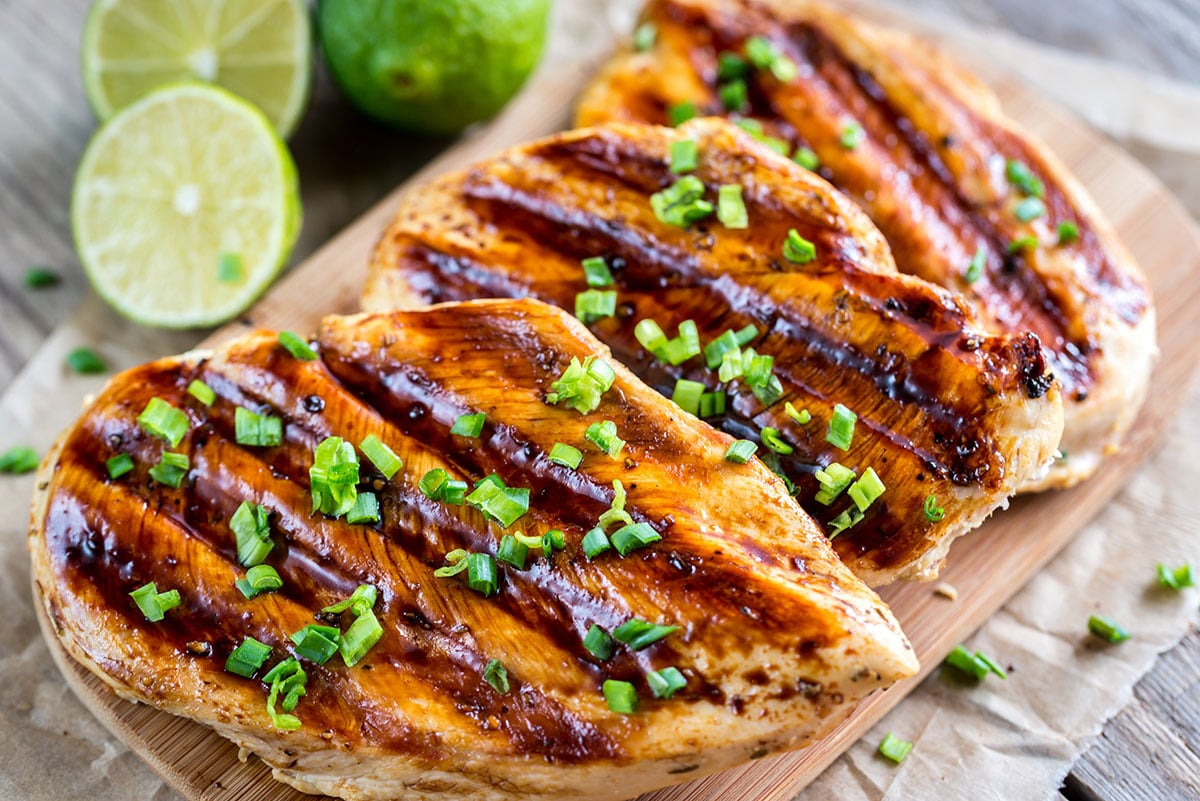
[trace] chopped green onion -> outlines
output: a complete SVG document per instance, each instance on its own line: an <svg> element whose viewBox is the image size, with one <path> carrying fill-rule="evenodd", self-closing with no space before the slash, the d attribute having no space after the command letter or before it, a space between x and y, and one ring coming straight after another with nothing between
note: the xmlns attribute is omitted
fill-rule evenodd
<svg viewBox="0 0 1200 801"><path fill-rule="evenodd" d="M359 448L363 453L380 472L385 478L390 480L403 466L403 462L397 454L375 434L368 434L360 443Z"/></svg>
<svg viewBox="0 0 1200 801"><path fill-rule="evenodd" d="M769 70L778 81L788 82L796 78L798 71L796 64L779 50L778 46L763 36L753 36L745 42L745 50L748 58L757 68Z"/></svg>
<svg viewBox="0 0 1200 801"><path fill-rule="evenodd" d="M613 277L603 257L591 257L581 261L588 287L610 287L614 281Z"/></svg>
<svg viewBox="0 0 1200 801"><path fill-rule="evenodd" d="M191 381L187 389L188 394L205 406L212 406L216 398L216 394L214 390L202 381L197 379Z"/></svg>
<svg viewBox="0 0 1200 801"><path fill-rule="evenodd" d="M251 599L261 594L274 591L282 588L283 582L276 569L270 565L259 564L253 566L248 569L244 578L235 581L235 585L246 599Z"/></svg>
<svg viewBox="0 0 1200 801"><path fill-rule="evenodd" d="M126 453L122 453L107 459L106 466L110 479L116 479L132 471L135 465L130 455Z"/></svg>
<svg viewBox="0 0 1200 801"><path fill-rule="evenodd" d="M498 572L495 559L489 553L471 553L466 556L468 580L468 587L488 597L498 592Z"/></svg>
<svg viewBox="0 0 1200 801"><path fill-rule="evenodd" d="M1177 591L1189 587L1196 586L1191 565L1186 563L1176 568L1172 569L1161 563L1156 566L1158 582L1162 587Z"/></svg>
<svg viewBox="0 0 1200 801"><path fill-rule="evenodd" d="M736 334L732 329L728 329L718 337L707 344L703 351L708 369L716 369L721 365L725 353L741 349Z"/></svg>
<svg viewBox="0 0 1200 801"><path fill-rule="evenodd" d="M107 362L91 349L86 347L79 347L68 353L65 360L68 367L78 374L97 374L105 372L108 368Z"/></svg>
<svg viewBox="0 0 1200 801"><path fill-rule="evenodd" d="M502 695L508 693L510 689L510 685L506 667L499 659L494 658L489 660L485 667L483 674L484 679L497 693Z"/></svg>
<svg viewBox="0 0 1200 801"><path fill-rule="evenodd" d="M722 225L730 229L748 229L748 214L743 198L743 189L741 185L735 184L728 184L719 186L718 195L717 217Z"/></svg>
<svg viewBox="0 0 1200 801"><path fill-rule="evenodd" d="M512 488L505 485L498 475L492 474L486 478L476 483L474 490L464 499L468 505L480 511L485 517L498 523L506 529L529 511L530 490L526 488Z"/></svg>
<svg viewBox="0 0 1200 801"><path fill-rule="evenodd" d="M704 384L686 379L678 379L673 390L672 400L683 410L693 415L698 415L700 410L700 400L706 388Z"/></svg>
<svg viewBox="0 0 1200 801"><path fill-rule="evenodd" d="M583 641L584 648L599 660L606 661L612 657L615 652L615 641L606 631L594 623L589 629Z"/></svg>
<svg viewBox="0 0 1200 801"><path fill-rule="evenodd" d="M655 698L670 699L677 691L687 686L687 680L676 667L671 666L656 671L652 671L646 675L647 682Z"/></svg>
<svg viewBox="0 0 1200 801"><path fill-rule="evenodd" d="M590 424L585 433L585 438L594 444L603 452L613 458L617 458L625 446L625 441L619 437L615 423L607 420Z"/></svg>
<svg viewBox="0 0 1200 801"><path fill-rule="evenodd" d="M1011 255L1024 250L1032 250L1037 248L1040 243L1036 235L1029 235L1014 240L1007 245L1006 252Z"/></svg>
<svg viewBox="0 0 1200 801"><path fill-rule="evenodd" d="M739 439L730 444L724 456L725 460L738 464L746 464L754 455L758 449L758 445L750 440L743 439Z"/></svg>
<svg viewBox="0 0 1200 801"><path fill-rule="evenodd" d="M793 161L810 171L816 171L820 166L820 160L817 154L810 147L802 146L797 148L792 156Z"/></svg>
<svg viewBox="0 0 1200 801"><path fill-rule="evenodd" d="M940 522L945 516L945 509L939 505L936 496L930 493L925 500L923 509L926 519L930 522Z"/></svg>
<svg viewBox="0 0 1200 801"><path fill-rule="evenodd" d="M689 319L679 324L677 337L667 342L659 358L674 366L678 366L701 353L701 349L697 325L694 321Z"/></svg>
<svg viewBox="0 0 1200 801"><path fill-rule="evenodd" d="M886 488L872 467L868 467L861 477L849 487L847 494L860 512L865 512L875 500L883 494Z"/></svg>
<svg viewBox="0 0 1200 801"><path fill-rule="evenodd" d="M273 542L270 537L269 511L265 506L243 501L230 519L229 525L235 537L238 560L243 566L251 567L262 563L273 548Z"/></svg>
<svg viewBox="0 0 1200 801"><path fill-rule="evenodd" d="M41 267L34 267L27 270L24 279L24 283L27 288L34 289L41 289L56 286L61 282L60 276L55 272L47 268Z"/></svg>
<svg viewBox="0 0 1200 801"><path fill-rule="evenodd" d="M776 428L764 427L761 431L760 436L764 445L773 452L785 455L790 454L794 452L794 448L782 439L780 432Z"/></svg>
<svg viewBox="0 0 1200 801"><path fill-rule="evenodd" d="M295 654L300 658L319 664L325 664L339 649L341 634L338 628L331 626L315 624L309 624L290 636L290 640L296 645Z"/></svg>
<svg viewBox="0 0 1200 801"><path fill-rule="evenodd" d="M363 524L374 524L380 522L380 510L377 496L371 492L358 492L354 504L346 513L346 522L352 525Z"/></svg>
<svg viewBox="0 0 1200 801"><path fill-rule="evenodd" d="M164 451L160 458L160 462L148 470L149 476L161 484L178 489L181 485L184 478L190 466L190 459L186 454Z"/></svg>
<svg viewBox="0 0 1200 801"><path fill-rule="evenodd" d="M695 170L698 165L698 150L696 141L691 139L671 141L669 156L669 171L678 174L685 173Z"/></svg>
<svg viewBox="0 0 1200 801"><path fill-rule="evenodd" d="M671 126L676 127L697 116L697 110L695 104L690 101L685 101L669 107L667 116Z"/></svg>
<svg viewBox="0 0 1200 801"><path fill-rule="evenodd" d="M252 678L271 655L273 649L269 646L252 637L246 637L228 656L224 667L225 671L247 678Z"/></svg>
<svg viewBox="0 0 1200 801"><path fill-rule="evenodd" d="M274 727L284 730L295 730L301 728L301 721L295 716L287 713L295 709L300 697L306 694L307 674L296 659L290 657L276 665L262 677L262 682L269 685L266 708ZM280 705L284 713L276 713L276 703L280 694L284 695Z"/></svg>
<svg viewBox="0 0 1200 801"><path fill-rule="evenodd" d="M844 511L828 523L830 530L829 538L831 540L840 534L856 525L864 519L864 514L856 509L852 508Z"/></svg>
<svg viewBox="0 0 1200 801"><path fill-rule="evenodd" d="M600 554L611 549L612 545L607 535L602 527L597 526L586 533L581 542L581 546L585 554L590 561Z"/></svg>
<svg viewBox="0 0 1200 801"><path fill-rule="evenodd" d="M236 283L242 280L243 274L243 265L241 255L236 253L227 252L221 254L218 259L217 278L219 282L226 283Z"/></svg>
<svg viewBox="0 0 1200 801"><path fill-rule="evenodd" d="M0 454L0 473L17 474L23 474L34 471L38 466L41 459L38 454L33 448L26 446L15 446Z"/></svg>
<svg viewBox="0 0 1200 801"><path fill-rule="evenodd" d="M635 550L661 540L661 537L648 523L638 523L628 524L617 530L611 536L611 541L614 547L623 557Z"/></svg>
<svg viewBox="0 0 1200 801"><path fill-rule="evenodd" d="M708 418L725 414L727 399L727 394L723 391L711 392L713 393L706 392L701 395L700 400L699 416L703 418Z"/></svg>
<svg viewBox="0 0 1200 801"><path fill-rule="evenodd" d="M602 290L590 289L576 294L575 303L575 316L586 325L598 320L614 316L616 310L617 292L613 290Z"/></svg>
<svg viewBox="0 0 1200 801"><path fill-rule="evenodd" d="M603 682L603 694L610 710L622 714L635 714L638 707L638 700L636 690L630 682L608 679Z"/></svg>
<svg viewBox="0 0 1200 801"><path fill-rule="evenodd" d="M546 395L545 402L553 406L565 402L568 407L585 414L595 410L599 406L602 395L610 389L615 380L615 371L607 363L592 356L587 356L582 363L574 356L559 379L552 383L551 392Z"/></svg>
<svg viewBox="0 0 1200 801"><path fill-rule="evenodd" d="M317 447L314 454L314 462L309 471L313 513L318 511L335 518L343 516L354 507L357 496L357 485L359 481L359 466L358 457L353 445L339 437L327 437Z"/></svg>
<svg viewBox="0 0 1200 801"><path fill-rule="evenodd" d="M652 209L656 217L663 223L684 228L711 215L714 210L713 205L704 199L705 186L700 179L692 175L685 175L670 186L652 195L650 199Z"/></svg>
<svg viewBox="0 0 1200 801"><path fill-rule="evenodd" d="M279 343L294 357L303 361L317 360L318 356L317 352L309 345L307 341L292 331L281 331L278 336Z"/></svg>
<svg viewBox="0 0 1200 801"><path fill-rule="evenodd" d="M511 535L504 535L500 542L496 556L497 561L506 563L521 571L525 569L529 551L529 546L521 542Z"/></svg>
<svg viewBox="0 0 1200 801"><path fill-rule="evenodd" d="M754 340L760 334L757 326L752 323L740 329L735 334L738 345L744 347Z"/></svg>
<svg viewBox="0 0 1200 801"><path fill-rule="evenodd" d="M856 120L851 120L843 125L839 139L841 146L847 150L856 150L861 144L865 137L865 132L861 124Z"/></svg>
<svg viewBox="0 0 1200 801"><path fill-rule="evenodd" d="M738 78L719 85L718 90L718 95L723 106L728 111L742 113L748 112L749 102L748 89L744 79Z"/></svg>
<svg viewBox="0 0 1200 801"><path fill-rule="evenodd" d="M1007 679L1007 673L996 663L981 652L972 653L964 646L959 644L946 656L945 663L977 681L982 681L990 672L1003 679Z"/></svg>
<svg viewBox="0 0 1200 801"><path fill-rule="evenodd" d="M322 614L340 614L348 610L356 617L362 616L372 609L377 601L378 591L372 584L362 584L357 586L350 596L339 602L322 608Z"/></svg>
<svg viewBox="0 0 1200 801"><path fill-rule="evenodd" d="M654 46L657 36L657 30L655 24L646 22L639 25L635 30L633 36L633 45L636 52L644 52L649 50Z"/></svg>
<svg viewBox="0 0 1200 801"><path fill-rule="evenodd" d="M1006 163L1006 175L1009 181L1024 194L1036 198L1043 198L1045 189L1043 183L1024 163L1014 159L1009 159Z"/></svg>
<svg viewBox="0 0 1200 801"><path fill-rule="evenodd" d="M158 397L152 397L137 419L138 426L146 433L164 440L169 443L172 448L177 447L187 433L189 426L188 418L185 413Z"/></svg>
<svg viewBox="0 0 1200 801"><path fill-rule="evenodd" d="M146 619L151 622L159 622L164 618L165 612L179 606L181 602L181 597L178 590L174 589L159 593L155 582L150 582L131 592L130 596L142 612Z"/></svg>
<svg viewBox="0 0 1200 801"><path fill-rule="evenodd" d="M731 51L723 51L718 54L717 77L718 83L747 76L749 70L749 66L746 60L739 54Z"/></svg>
<svg viewBox="0 0 1200 801"><path fill-rule="evenodd" d="M761 121L751 118L741 118L734 123L757 141L762 143L781 155L787 155L789 145L784 139L765 135Z"/></svg>
<svg viewBox="0 0 1200 801"><path fill-rule="evenodd" d="M580 450L570 445L560 442L556 442L552 447L547 458L553 463L572 469L577 469L581 463L583 456Z"/></svg>
<svg viewBox="0 0 1200 801"><path fill-rule="evenodd" d="M618 522L624 525L632 524L634 522L632 518L625 510L627 495L622 482L618 480L613 480L614 496L609 509L600 515L598 522L601 529L606 529L613 524Z"/></svg>
<svg viewBox="0 0 1200 801"><path fill-rule="evenodd" d="M856 477L855 471L836 462L833 462L823 469L816 471L815 476L821 489L815 495L815 501L828 506L848 488Z"/></svg>
<svg viewBox="0 0 1200 801"><path fill-rule="evenodd" d="M784 256L790 263L805 264L814 260L816 256L816 248L814 243L802 237L796 229L790 229L782 250Z"/></svg>
<svg viewBox="0 0 1200 801"><path fill-rule="evenodd" d="M888 732L880 743L878 749L878 753L882 756L898 764L902 762L911 751L913 747L912 743L901 739L897 737L892 733Z"/></svg>
<svg viewBox="0 0 1200 801"><path fill-rule="evenodd" d="M464 498L452 501L447 497L460 485L465 496L466 482L451 480L448 473L443 468L433 468L424 475L418 482L418 487L423 494L432 500L450 502L460 506Z"/></svg>
<svg viewBox="0 0 1200 801"><path fill-rule="evenodd" d="M1075 242L1079 237L1079 227L1075 222L1065 221L1059 223L1057 227L1058 243L1061 247Z"/></svg>
<svg viewBox="0 0 1200 801"><path fill-rule="evenodd" d="M486 414L481 412L473 414L463 414L458 417L450 430L450 434L472 438L478 438L482 432L486 418Z"/></svg>
<svg viewBox="0 0 1200 801"><path fill-rule="evenodd" d="M964 279L966 283L971 284L975 283L983 274L986 264L988 252L986 246L980 245L977 249L964 273Z"/></svg>
<svg viewBox="0 0 1200 801"><path fill-rule="evenodd" d="M789 418L798 424L805 425L811 422L812 417L808 409L797 410L791 402L785 402L785 412Z"/></svg>
<svg viewBox="0 0 1200 801"><path fill-rule="evenodd" d="M835 405L833 416L830 420L825 441L846 452L851 446L857 415L840 403Z"/></svg>
<svg viewBox="0 0 1200 801"><path fill-rule="evenodd" d="M349 667L356 665L382 637L383 629L373 611L369 609L362 614L358 616L342 636L339 645L339 649L345 664Z"/></svg>
<svg viewBox="0 0 1200 801"><path fill-rule="evenodd" d="M742 355L742 363L744 367L742 376L746 385L750 387L758 400L766 406L773 404L782 396L783 392L781 384L777 376L773 374L774 357L769 355L757 354L751 349L747 348Z"/></svg>
<svg viewBox="0 0 1200 801"><path fill-rule="evenodd" d="M990 672L1005 680L1007 679L1007 672L997 663L989 657L981 652L976 652L975 657L978 661L986 666Z"/></svg>
<svg viewBox="0 0 1200 801"><path fill-rule="evenodd" d="M1022 222L1029 222L1043 216L1048 212L1045 204L1041 199L1034 197L1027 197L1015 205L1013 212L1015 217Z"/></svg>
<svg viewBox="0 0 1200 801"><path fill-rule="evenodd" d="M256 447L272 447L279 446L282 442L282 422L279 418L269 415L261 415L239 406L235 412L235 439L238 444Z"/></svg>
<svg viewBox="0 0 1200 801"><path fill-rule="evenodd" d="M613 638L627 645L634 651L640 651L679 630L679 626L666 626L654 624L637 618L633 618L615 629L612 633Z"/></svg>
<svg viewBox="0 0 1200 801"><path fill-rule="evenodd" d="M643 319L636 324L634 332L635 337L645 350L657 354L669 341L660 326L653 319Z"/></svg>
<svg viewBox="0 0 1200 801"><path fill-rule="evenodd" d="M1131 636L1129 632L1114 621L1107 617L1094 615L1089 617L1088 624L1088 630L1094 635L1112 644L1116 644L1128 640Z"/></svg>
<svg viewBox="0 0 1200 801"><path fill-rule="evenodd" d="M549 529L543 537L543 557L550 560L554 551L562 551L565 547L565 535L560 529Z"/></svg>

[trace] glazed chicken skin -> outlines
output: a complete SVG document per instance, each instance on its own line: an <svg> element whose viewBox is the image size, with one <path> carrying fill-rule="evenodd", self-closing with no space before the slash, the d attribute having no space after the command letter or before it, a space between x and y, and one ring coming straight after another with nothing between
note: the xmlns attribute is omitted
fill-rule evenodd
<svg viewBox="0 0 1200 801"><path fill-rule="evenodd" d="M617 120L667 124L689 114L727 114L757 128L781 150L813 168L861 206L884 233L899 269L963 294L990 332L1035 332L1046 349L1051 371L1062 384L1066 419L1061 459L1025 491L1072 485L1092 474L1105 454L1115 451L1143 402L1156 353L1154 309L1146 279L1089 196L1047 148L1005 116L994 93L955 64L906 35L877 26L813 0L650 0L641 19L657 35L641 53L628 46L603 68L578 102L577 125Z"/></svg>
<svg viewBox="0 0 1200 801"><path fill-rule="evenodd" d="M726 413L709 418L728 432L760 443L759 454L789 480L805 509L826 527L841 558L864 580L876 586L900 578L933 578L954 538L973 528L1049 465L1062 432L1062 404L1034 335L984 335L970 310L949 292L896 272L882 237L860 210L821 179L774 153L722 119L708 118L673 128L618 124L571 132L519 147L461 174L447 176L409 194L379 246L364 295L364 307L374 309L487 296L532 296L571 309L588 286L580 260L603 256L614 285L614 315L593 321L592 330L643 380L672 397L681 378L717 392L721 373L702 354L672 365L650 352L636 334L642 320L653 320L669 337L692 320L705 347L728 331L751 330L743 345L773 357L779 395L769 404L741 378L725 383ZM688 175L702 182L711 198L721 185L741 185L748 226L733 230L711 217L685 228L658 220L650 196L681 177L669 170L671 148L680 141L695 141L698 164ZM848 529L836 522L859 517L858 505L845 485L832 501L819 494L833 462L861 477L871 469L887 489ZM829 430L839 404L858 416L849 443L832 443ZM816 249L810 262L794 264L782 252L792 228Z"/></svg>
<svg viewBox="0 0 1200 801"><path fill-rule="evenodd" d="M37 593L65 650L121 695L199 721L263 758L281 780L305 791L356 799L620 799L809 742L841 721L857 700L916 671L912 649L881 600L841 565L820 529L789 499L783 483L760 464L725 461L730 437L683 413L628 372L583 326L557 308L528 300L476 302L324 321L311 359L296 358L272 333L253 333L216 349L153 362L115 377L45 459L33 508L29 541ZM292 730L277 729L266 709L265 673L298 649L288 637L311 623L340 627L370 609L382 634L357 662L299 660L307 677ZM327 480L314 478L314 450L335 435L360 450L357 491L377 498L379 522L351 522L312 509ZM282 587L248 599L234 582L247 576L232 521L243 502L264 506L270 546L262 563L278 573ZM170 444L137 420L154 397L174 407L187 421ZM272 650L251 679L224 669L232 650L250 636ZM592 409L569 397L572 360L608 384ZM156 593L179 592L179 603L153 623L130 595L151 581ZM528 510L516 517L474 496L497 481L526 499ZM495 567L493 584L476 585L476 571L444 575L459 548ZM244 436L238 408L282 422L277 441ZM614 457L586 437L589 425L608 420L626 443ZM423 480L438 469L465 483L466 502L429 491ZM522 568L498 558L506 535L547 542L530 548ZM627 682L637 710L611 708L602 689L608 681ZM188 457L184 474L171 478L149 472L168 450ZM357 591L372 586L376 595L362 610L320 612ZM638 641L619 632L633 618L670 629ZM613 546L588 558L582 538L600 524ZM367 436L376 436L404 465L378 466ZM683 682L660 700L649 682L654 670ZM582 452L576 468L549 459L557 442ZM620 532L631 525L656 535L622 551ZM108 472L130 456L129 470ZM594 643L593 626L609 633Z"/></svg>

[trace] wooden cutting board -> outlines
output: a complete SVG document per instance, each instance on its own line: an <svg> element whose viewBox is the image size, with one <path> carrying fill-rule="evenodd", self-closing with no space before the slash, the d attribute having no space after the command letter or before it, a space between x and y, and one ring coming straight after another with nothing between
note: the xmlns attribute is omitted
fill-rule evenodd
<svg viewBox="0 0 1200 801"><path fill-rule="evenodd" d="M935 596L929 584L905 584L882 591L906 630L924 667L920 675L867 699L839 729L816 745L645 796L654 801L714 801L718 799L786 801L797 793L939 665L945 654L982 624L1062 548L1114 496L1159 437L1182 400L1200 357L1200 237L1191 218L1145 168L1076 118L1003 75L978 64L975 69L996 88L1009 114L1047 142L1093 195L1151 279L1157 303L1161 357L1146 405L1120 454L1108 460L1095 478L1072 490L1019 499L975 533L955 544L942 578L959 589L956 602ZM222 341L253 326L311 331L322 314L355 311L371 249L404 191L434 175L461 167L513 144L567 126L571 104L587 73L541 74L499 120L448 152L395 191L288 275L246 318L219 331L208 342ZM119 699L59 648L40 603L36 604L41 626L59 668L77 695L111 731L149 762L180 794L194 801L290 801L313 798L274 781L269 768L254 757L240 761L237 747L196 723Z"/></svg>

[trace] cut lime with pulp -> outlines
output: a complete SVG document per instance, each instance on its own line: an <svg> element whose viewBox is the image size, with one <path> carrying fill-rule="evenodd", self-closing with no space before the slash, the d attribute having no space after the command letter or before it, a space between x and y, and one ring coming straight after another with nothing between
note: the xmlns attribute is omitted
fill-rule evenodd
<svg viewBox="0 0 1200 801"><path fill-rule="evenodd" d="M72 228L80 260L95 290L122 315L143 324L174 329L216 325L244 311L274 279L290 254L300 227L300 198L294 162L268 120L256 107L217 87L197 82L161 88L120 112L94 135L84 154L75 178L71 209Z"/></svg>
<svg viewBox="0 0 1200 801"><path fill-rule="evenodd" d="M295 128L307 102L312 76L312 38L310 17L304 0L96 0L88 16L83 38L82 61L84 84L89 101L101 121L162 85L189 79L218 84L260 107L285 139Z"/></svg>

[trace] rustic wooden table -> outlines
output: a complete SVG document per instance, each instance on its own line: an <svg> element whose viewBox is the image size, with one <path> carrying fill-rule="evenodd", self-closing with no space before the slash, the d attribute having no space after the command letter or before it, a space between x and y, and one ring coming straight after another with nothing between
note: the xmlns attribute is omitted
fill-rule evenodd
<svg viewBox="0 0 1200 801"><path fill-rule="evenodd" d="M53 328L69 315L88 290L73 252L68 216L71 181L76 163L95 124L83 95L76 57L87 0L0 0L0 158L0 392L5 388ZM1200 796L1200 636L1195 627L1182 643L1163 657L1137 687L1132 703L1106 726L1102 739L1078 761L1060 792L1070 801L1133 801ZM1121 63L1150 72L1200 84L1200 0L906 0L909 5L939 10L966 20L1000 26L1043 43ZM371 124L349 110L321 75L311 111L292 143L303 180L306 217L296 260L302 258L446 146L449 142L408 139ZM28 292L21 286L26 269L43 264L61 273L63 284L52 291Z"/></svg>

